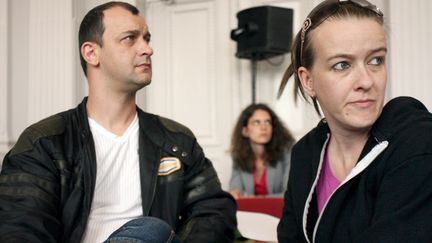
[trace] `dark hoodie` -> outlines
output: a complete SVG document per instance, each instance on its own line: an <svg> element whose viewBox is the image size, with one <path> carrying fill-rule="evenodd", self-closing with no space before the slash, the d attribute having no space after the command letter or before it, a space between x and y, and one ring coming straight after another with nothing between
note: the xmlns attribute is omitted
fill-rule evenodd
<svg viewBox="0 0 432 243"><path fill-rule="evenodd" d="M322 121L295 145L292 153L291 168L282 219L278 227L278 236L279 242L379 242L432 242L432 114L428 112L424 105L415 99L407 97L399 97L388 102L379 118L374 125L369 138L354 169L335 191L324 208L321 216L318 215L315 191L316 184L322 161L323 150L328 139L329 129L326 123Z"/></svg>

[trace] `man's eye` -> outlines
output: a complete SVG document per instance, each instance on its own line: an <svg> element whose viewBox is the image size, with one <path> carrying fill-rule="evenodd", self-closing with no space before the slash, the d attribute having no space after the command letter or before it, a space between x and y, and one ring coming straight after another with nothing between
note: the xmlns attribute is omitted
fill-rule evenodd
<svg viewBox="0 0 432 243"><path fill-rule="evenodd" d="M125 36L127 37L123 38L123 41L130 42L134 40L136 38L132 35L128 35L130 36Z"/></svg>
<svg viewBox="0 0 432 243"><path fill-rule="evenodd" d="M336 71L341 71L346 69L350 67L350 65L346 62L338 62L340 63L336 63L333 67L333 69L338 70Z"/></svg>
<svg viewBox="0 0 432 243"><path fill-rule="evenodd" d="M372 65L377 65L377 66L382 64L383 62L383 58L381 57L375 57L368 63Z"/></svg>

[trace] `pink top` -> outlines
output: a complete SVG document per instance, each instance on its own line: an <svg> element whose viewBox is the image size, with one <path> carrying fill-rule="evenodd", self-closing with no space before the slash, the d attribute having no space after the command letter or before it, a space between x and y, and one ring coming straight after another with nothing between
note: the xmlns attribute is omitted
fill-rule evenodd
<svg viewBox="0 0 432 243"><path fill-rule="evenodd" d="M316 189L318 206L318 211L320 215L325 204L331 195L341 183L333 174L330 167L328 156L328 149L327 151L328 146L327 145L326 151L324 157L323 165L321 170L320 175Z"/></svg>

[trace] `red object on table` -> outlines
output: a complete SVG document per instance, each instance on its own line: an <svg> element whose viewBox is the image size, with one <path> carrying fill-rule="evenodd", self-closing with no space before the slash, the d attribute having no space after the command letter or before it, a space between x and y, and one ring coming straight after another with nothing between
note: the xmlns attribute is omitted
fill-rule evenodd
<svg viewBox="0 0 432 243"><path fill-rule="evenodd" d="M284 198L266 197L241 197L237 199L236 199L238 210L239 211L244 211L251 212L262 213L274 216L274 217L281 218L282 216L282 211L284 202Z"/></svg>

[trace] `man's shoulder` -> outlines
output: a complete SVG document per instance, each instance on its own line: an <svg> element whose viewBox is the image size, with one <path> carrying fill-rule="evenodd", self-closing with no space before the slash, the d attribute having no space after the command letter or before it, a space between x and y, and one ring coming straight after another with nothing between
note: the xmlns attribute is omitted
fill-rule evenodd
<svg viewBox="0 0 432 243"><path fill-rule="evenodd" d="M163 126L165 128L170 131L174 133L182 133L187 135L191 137L195 137L193 133L189 128L182 124L171 119L165 117L159 116L157 116L158 119Z"/></svg>
<svg viewBox="0 0 432 243"><path fill-rule="evenodd" d="M35 123L26 128L19 137L17 142L11 151L11 155L16 154L27 151L33 148L34 144L39 140L45 138L60 135L64 133L65 129L65 116L70 110L50 116Z"/></svg>
<svg viewBox="0 0 432 243"><path fill-rule="evenodd" d="M146 129L152 129L152 128L155 124L162 129L170 133L175 134L182 134L192 138L196 138L195 137L193 133L189 128L182 124L169 118L145 112L141 110L140 109L139 116L140 120L144 123L140 124Z"/></svg>
<svg viewBox="0 0 432 243"><path fill-rule="evenodd" d="M39 121L40 122L35 123L26 129L27 130L37 131L37 134L38 132L40 136L47 136L58 135L58 134L63 132L64 128L64 120L63 113L60 113L53 115L44 119Z"/></svg>
<svg viewBox="0 0 432 243"><path fill-rule="evenodd" d="M140 128L145 137L163 149L167 153L180 158L187 164L193 163L192 154L200 153L201 149L197 142L195 137L189 128L171 119L164 117L144 112L139 112L139 116Z"/></svg>

